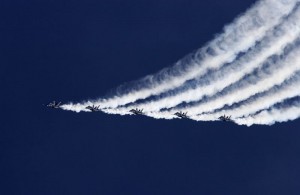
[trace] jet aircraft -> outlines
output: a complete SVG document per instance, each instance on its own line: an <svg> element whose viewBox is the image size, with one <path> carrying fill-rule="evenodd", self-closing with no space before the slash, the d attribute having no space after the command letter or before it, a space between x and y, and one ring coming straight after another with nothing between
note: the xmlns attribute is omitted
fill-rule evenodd
<svg viewBox="0 0 300 195"><path fill-rule="evenodd" d="M231 116L229 116L223 115L224 116L220 116L218 119L222 121L227 122L232 121L231 118Z"/></svg>
<svg viewBox="0 0 300 195"><path fill-rule="evenodd" d="M93 106L88 106L85 108L93 112L98 111L100 111L99 106L97 106L91 105Z"/></svg>
<svg viewBox="0 0 300 195"><path fill-rule="evenodd" d="M58 102L58 103L55 101L51 102L46 106L52 108L57 108L55 109L60 108L61 102Z"/></svg>
<svg viewBox="0 0 300 195"><path fill-rule="evenodd" d="M176 112L174 115L178 116L176 117L184 118L188 118L187 113L186 111L185 113L180 111L181 112Z"/></svg>
<svg viewBox="0 0 300 195"><path fill-rule="evenodd" d="M137 109L132 109L128 112L130 112L136 115L143 115L144 113L143 114L143 109L141 109L135 108Z"/></svg>

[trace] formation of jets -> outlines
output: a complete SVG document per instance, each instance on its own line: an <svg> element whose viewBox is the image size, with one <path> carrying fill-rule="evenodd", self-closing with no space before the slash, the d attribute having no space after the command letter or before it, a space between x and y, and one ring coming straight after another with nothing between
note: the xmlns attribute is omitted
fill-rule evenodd
<svg viewBox="0 0 300 195"><path fill-rule="evenodd" d="M61 102L58 102L54 101L47 104L47 107L54 108L56 109L61 107ZM137 109L132 109L128 112L130 112L136 115L142 115L144 114L143 109L141 109L135 108ZM225 122L229 122L232 121L231 116L221 115L218 119ZM100 111L100 106L97 106L93 105L92 106L88 106L85 108L93 112ZM187 112L183 112L179 111L181 112L176 112L174 115L180 118L190 118L187 116Z"/></svg>
<svg viewBox="0 0 300 195"><path fill-rule="evenodd" d="M91 105L93 106L88 106L85 108L93 112L100 111L99 106Z"/></svg>
<svg viewBox="0 0 300 195"><path fill-rule="evenodd" d="M58 103L55 101L51 102L46 106L52 108L57 108L55 109L60 108L61 102L58 102Z"/></svg>
<svg viewBox="0 0 300 195"><path fill-rule="evenodd" d="M231 116L230 116L222 115L224 116L220 116L218 119L222 121L227 122L231 121Z"/></svg>
<svg viewBox="0 0 300 195"><path fill-rule="evenodd" d="M143 115L144 113L143 114L143 109L139 109L135 108L137 109L132 109L128 112L130 112L136 115Z"/></svg>
<svg viewBox="0 0 300 195"><path fill-rule="evenodd" d="M175 112L177 113L173 114L180 118L188 118L187 113L188 112L183 113L185 112Z"/></svg>

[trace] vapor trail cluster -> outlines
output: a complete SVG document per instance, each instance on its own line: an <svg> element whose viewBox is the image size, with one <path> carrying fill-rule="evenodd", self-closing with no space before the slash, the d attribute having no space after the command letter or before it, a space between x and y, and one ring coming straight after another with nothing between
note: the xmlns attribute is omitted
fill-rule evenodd
<svg viewBox="0 0 300 195"><path fill-rule="evenodd" d="M173 113L182 111L187 112L190 119L201 121L211 121L218 120L218 117L224 114L232 116L234 122L245 125L262 124L270 125L279 122L297 119L300 115L300 100L297 99L300 95L300 0L261 0L256 3L243 14L238 17L230 24L224 27L223 32L195 52L178 61L173 67L166 68L155 74L147 76L130 84L120 86L113 95L106 98L74 104L70 103L60 106L63 110L79 111L89 111L86 106L97 105L104 113L121 115L132 114L128 111L135 108L144 109L145 115L155 118L170 119L177 118Z"/></svg>

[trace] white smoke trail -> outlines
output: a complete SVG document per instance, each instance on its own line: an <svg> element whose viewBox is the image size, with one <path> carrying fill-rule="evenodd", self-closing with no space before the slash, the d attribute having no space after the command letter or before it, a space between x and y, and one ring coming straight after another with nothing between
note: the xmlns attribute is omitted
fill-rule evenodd
<svg viewBox="0 0 300 195"><path fill-rule="evenodd" d="M231 105L234 103L239 102L248 98L255 94L263 92L271 89L276 85L280 85L293 76L295 72L300 70L300 67L298 63L300 59L300 48L293 45L289 50L288 53L281 56L281 59L278 59L276 63L273 63L272 59L269 60L263 68L262 66L258 72L257 70L257 75L253 75L243 80L239 83L234 85L234 87L221 96L218 96L214 99L210 99L202 105L195 106L191 106L184 109L189 112L190 118L196 120L215 120L218 118L215 116L204 116L206 115L198 116L194 116L206 112L211 111L223 107L226 105ZM172 109L171 111L155 112L147 112L146 115L156 118L174 118L173 113L174 113L183 109ZM117 113L125 114L128 112L128 108L121 109L116 109L112 112Z"/></svg>
<svg viewBox="0 0 300 195"><path fill-rule="evenodd" d="M286 45L295 41L299 37L300 31L300 26L298 23L300 20L300 7L298 7L294 13L283 23L276 29L271 31L267 35L258 45L253 47L250 51L240 58L241 59L236 60L228 66L222 70L217 70L214 75L209 74L202 80L202 84L198 84L196 88L190 88L187 90L183 90L170 97L168 96L161 98L155 101L149 101L135 105L135 104L126 108L131 109L138 106L145 109L145 111L158 111L163 108L170 108L176 106L184 101L186 103L199 100L205 96L211 96L216 93L241 79L247 74L251 73L254 69L261 65L266 59L272 55L280 54L283 50Z"/></svg>
<svg viewBox="0 0 300 195"><path fill-rule="evenodd" d="M286 107L282 107L278 108L274 107L270 109L262 111L256 115L247 117L245 118L238 119L235 121L237 124L250 126L255 124L266 125L271 125L275 123L276 122L285 122L290 120L294 120L300 117L300 101L296 100L295 102L289 103Z"/></svg>
<svg viewBox="0 0 300 195"><path fill-rule="evenodd" d="M78 113L82 111L87 112L89 112L89 110L85 108L88 106L92 106L94 103L91 101L85 101L87 102L72 104L74 103L71 103L65 104L60 107L64 110L66 110L73 111Z"/></svg>
<svg viewBox="0 0 300 195"><path fill-rule="evenodd" d="M201 104L197 105L198 106L187 107L189 113L192 115L200 114L224 107L226 105L232 105L232 104L246 99L250 97L255 94L268 90L274 86L282 83L286 80L290 78L296 71L300 70L299 60L300 60L300 48L295 48L286 55L280 56L283 57L273 64L272 60L269 60L267 64L267 68L261 68L257 71L256 75L253 74L248 77L240 82L233 85L230 90L225 90L223 94L214 96L214 98L211 98ZM178 111L178 109L173 109L173 111Z"/></svg>
<svg viewBox="0 0 300 195"><path fill-rule="evenodd" d="M300 73L298 70L294 76L280 85L276 86L269 90L260 94L255 95L244 102L239 102L238 106L234 108L223 109L217 112L209 113L194 117L195 120L203 120L207 121L212 120L216 120L220 116L225 114L232 117L234 119L242 117L246 117L250 115L255 114L257 111L267 109L280 102L283 102L284 100L299 96L300 96L300 92L299 88L300 84Z"/></svg>
<svg viewBox="0 0 300 195"><path fill-rule="evenodd" d="M136 107L144 109L145 115L155 118L171 119L175 118L174 113L178 111L188 111L189 118L195 120L217 120L217 117L224 113L232 115L235 122L239 124L244 124L249 126L253 124L272 124L277 121L283 121L295 119L288 114L298 109L296 102L290 107L277 107L278 103L299 95L300 73L300 37L300 0L261 0L232 23L224 28L224 32L192 55L176 63L174 67L165 69L154 75L148 76L136 82L127 90L122 89L121 93L106 99L94 100L75 104L71 103L60 106L63 109L77 112L84 111L90 111L87 106L100 105L101 111L110 114L118 114L122 115L131 114L129 110ZM281 111L288 113L284 116L280 115ZM300 116L296 114L296 118Z"/></svg>
<svg viewBox="0 0 300 195"><path fill-rule="evenodd" d="M247 50L263 37L264 37L267 31L279 23L280 23L283 17L290 13L293 8L298 1L296 0L262 0L257 3L244 14L237 19L231 24L225 27L223 33L204 47L196 52L193 59L190 59L190 65L183 64L179 61L173 68L162 71L156 75L151 75L140 81L141 83L145 83L146 88L131 91L128 93L108 99L93 102L103 107L109 107L113 108L141 99L164 92L171 89L182 85L186 81L205 74L209 68L218 68L223 64L233 61L239 53Z"/></svg>
<svg viewBox="0 0 300 195"><path fill-rule="evenodd" d="M237 83L236 83L220 95L213 96L213 98L209 99L201 105L197 105L187 106L184 110L189 112L191 116L214 110L220 108L224 107L226 105L231 105L234 103L239 102L248 98L255 94L265 91L270 89L276 85L280 84L291 77L300 67L298 63L299 59L300 49L298 48L296 42L296 46L292 44L288 50L288 54L282 53L281 56L282 59L277 59L277 63L274 63L272 58L267 61L264 66L255 71L257 73L252 75L245 79L243 79ZM182 110L182 108L176 108L169 111L160 111L162 112L148 110L148 105L145 110L148 116L151 116L155 118L164 118L174 113ZM124 108L117 108L109 112L111 113L119 113L126 114L131 107L126 107ZM193 118L197 121L197 116ZM202 116L199 118L204 119L204 117ZM150 108L152 106L150 103Z"/></svg>

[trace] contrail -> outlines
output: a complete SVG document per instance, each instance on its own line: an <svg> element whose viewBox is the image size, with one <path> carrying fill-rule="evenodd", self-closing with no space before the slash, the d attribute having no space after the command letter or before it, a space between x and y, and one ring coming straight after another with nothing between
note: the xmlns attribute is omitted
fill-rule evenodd
<svg viewBox="0 0 300 195"><path fill-rule="evenodd" d="M248 75L244 78L228 87L224 88L222 92L217 94L206 100L202 100L201 104L197 105L193 104L185 107L184 110L188 111L190 115L195 115L199 114L220 108L224 107L224 105L232 105L232 104L246 99L257 93L262 92L271 88L275 85L283 82L294 74L294 72L300 69L300 67L298 63L299 59L300 50L298 45L300 41L296 41L293 45L286 46L286 51L279 56L271 58L266 61L263 66L256 69L253 73ZM183 108L175 108L170 111L158 112L154 112L150 110L151 116L158 118L161 118L161 115L170 114L177 112L183 109ZM125 114L127 109L131 109L130 107L124 108L115 109L115 111L120 112ZM149 112L148 107L152 108L152 104L151 106L144 107L146 112Z"/></svg>
<svg viewBox="0 0 300 195"><path fill-rule="evenodd" d="M179 86L188 80L198 77L206 73L210 68L218 68L225 63L228 63L234 60L239 53L246 51L265 35L268 30L279 24L284 17L291 12L297 1L295 0L262 0L257 3L244 14L238 18L231 24L224 28L224 32L215 39L202 48L195 52L189 60L185 59L176 63L174 67L165 69L155 75L150 75L139 81L137 86L143 86L132 90L120 96L118 96L108 99L98 101L102 106L114 108L118 106L133 102L139 99L143 99L151 95L155 95ZM190 61L187 64L186 61Z"/></svg>
<svg viewBox="0 0 300 195"><path fill-rule="evenodd" d="M258 94L253 95L253 96L246 100L241 102L238 102L237 105L228 108L224 108L214 112L206 114L204 114L194 117L195 120L203 120L207 121L212 120L216 120L220 116L224 114L230 115L233 119L237 118L246 117L254 114L259 111L267 109L280 102L283 102L284 100L300 96L300 92L299 88L300 84L300 71L298 71L289 79L284 82L280 85L275 86L269 90Z"/></svg>
<svg viewBox="0 0 300 195"><path fill-rule="evenodd" d="M265 60L269 57L276 54L279 55L288 44L294 42L300 33L300 27L297 23L300 19L300 8L297 7L296 11L284 22L276 29L272 30L267 36L262 39L262 41L255 46L247 53L224 68L220 70L216 70L211 74L205 75L205 77L200 79L196 79L196 84L189 85L185 85L175 92L168 93L164 97L158 96L158 99L152 101L133 105L126 108L143 107L147 111L158 111L163 108L170 108L176 106L184 101L186 103L199 100L205 96L210 96L216 93L241 79L247 74L251 73L257 67L262 65Z"/></svg>
<svg viewBox="0 0 300 195"><path fill-rule="evenodd" d="M252 75L246 79L243 80L231 89L220 96L218 96L214 99L204 103L203 105L193 105L190 107L182 109L189 112L190 118L199 121L211 121L216 120L222 114L202 114L202 113L215 110L234 103L246 100L259 93L266 93L268 96L255 103L260 104L266 104L266 101L273 102L270 106L284 99L298 95L300 92L298 89L299 85L299 81L300 67L298 62L300 62L300 45L297 49L293 48L287 55L282 55L283 59L278 59L276 63L268 62L266 66L261 68L261 70L257 71L258 75ZM182 110L178 108L170 111L151 112L147 115L157 118L174 118L173 113ZM254 112L260 109L259 107L251 105L247 105L247 103L243 103L245 110ZM232 112L225 110L225 114L231 114L235 117L241 116L246 114L238 110L233 110ZM266 69L271 66L272 64L272 69Z"/></svg>
<svg viewBox="0 0 300 195"><path fill-rule="evenodd" d="M216 121L221 114L231 115L234 122L245 125L262 124L272 124L279 122L296 119L299 108L294 100L289 108L289 99L300 96L299 88L300 80L300 0L260 0L244 13L224 28L223 32L217 36L203 47L179 61L172 67L166 68L156 74L147 76L141 79L119 87L114 94L98 100L91 100L80 103L70 103L62 105L62 109L78 112L85 111L90 111L87 106L97 105L104 113L125 115L130 114L129 110L136 108L143 109L143 114L155 118L169 119L178 118L173 113L187 110L189 118L198 121ZM288 115L295 110L295 117ZM286 116L279 113L286 112Z"/></svg>
<svg viewBox="0 0 300 195"><path fill-rule="evenodd" d="M218 93L214 96L206 100L202 100L199 105L195 106L195 105L185 107L191 114L199 114L220 108L227 104L227 105L231 105L236 102L244 100L248 98L252 95L257 93L262 92L271 88L275 85L279 84L290 78L294 73L300 69L299 62L300 49L294 49L286 55L278 56L274 59L272 58L267 61L264 66L258 69L252 74L248 75L243 79L239 82L235 83L227 88L224 89L220 94ZM178 109L174 109L174 111L178 111Z"/></svg>
<svg viewBox="0 0 300 195"><path fill-rule="evenodd" d="M278 105L280 106L278 107L275 106L269 109L261 111L261 112L255 115L244 118L239 119L235 121L237 124L250 126L255 124L266 125L271 125L275 123L276 122L285 122L290 120L294 120L300 117L300 98L299 96L290 102L286 103L282 102L282 105Z"/></svg>

